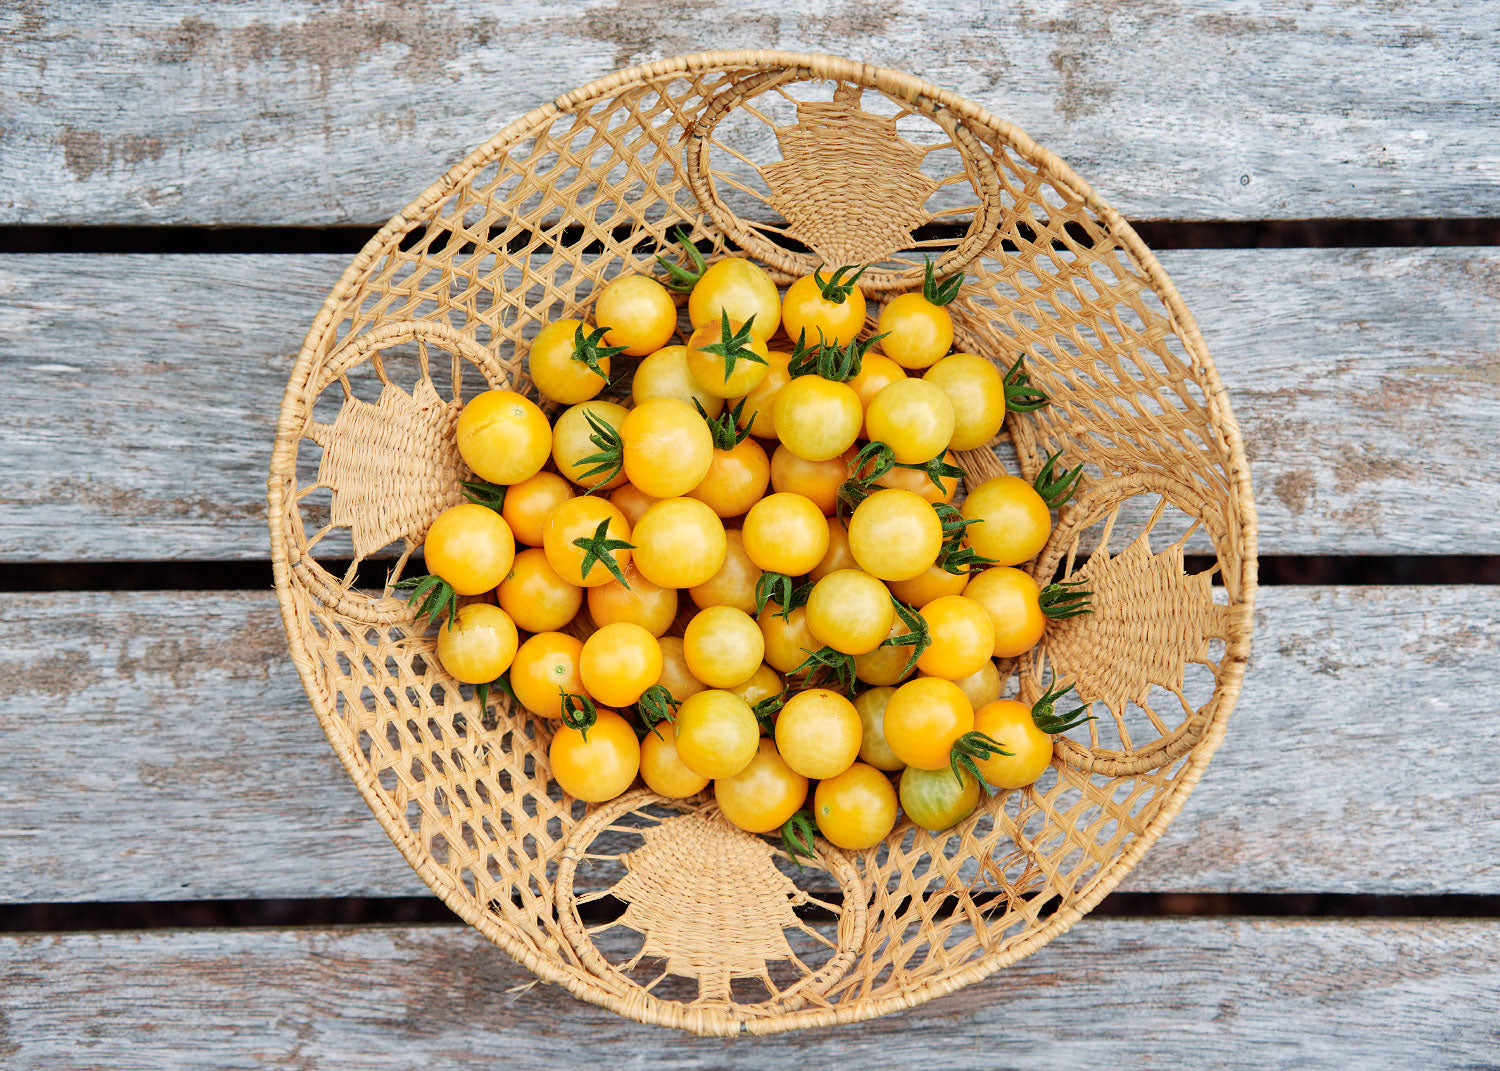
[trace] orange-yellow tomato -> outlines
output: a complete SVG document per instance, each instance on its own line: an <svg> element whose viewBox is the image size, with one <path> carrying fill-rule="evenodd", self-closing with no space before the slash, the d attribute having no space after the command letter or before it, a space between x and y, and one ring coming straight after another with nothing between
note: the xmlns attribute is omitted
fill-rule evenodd
<svg viewBox="0 0 1500 1071"><path fill-rule="evenodd" d="M647 494L630 483L624 483L609 494L608 500L620 510L633 530L647 510L660 500Z"/></svg>
<svg viewBox="0 0 1500 1071"><path fill-rule="evenodd" d="M999 696L1001 681L997 665L993 660L987 660L975 673L953 681L964 693L974 710L977 711L986 704L995 701Z"/></svg>
<svg viewBox="0 0 1500 1071"><path fill-rule="evenodd" d="M745 549L752 561L764 571L782 573L788 576L802 576L818 564L828 549L829 536L825 516L811 500L795 493L775 493L755 504L745 516L742 527Z"/></svg>
<svg viewBox="0 0 1500 1071"><path fill-rule="evenodd" d="M819 783L814 793L813 813L820 833L834 845L847 850L865 850L881 842L894 828L897 809L897 793L890 780L874 766L856 762L842 773Z"/></svg>
<svg viewBox="0 0 1500 1071"><path fill-rule="evenodd" d="M850 387L855 390L866 413L872 401L884 387L899 380L906 378L906 372L898 364L882 354L870 352L866 354L862 360L860 372L848 381ZM867 439L871 438L866 427L861 436Z"/></svg>
<svg viewBox="0 0 1500 1071"><path fill-rule="evenodd" d="M869 688L855 697L854 704L862 723L862 739L859 754L860 760L880 770L893 772L904 768L905 764L890 748L884 736L883 723L885 707L896 689L889 686Z"/></svg>
<svg viewBox="0 0 1500 1071"><path fill-rule="evenodd" d="M864 416L857 394L845 383L828 380L816 375L804 375L793 378L778 392L773 408L773 423L777 437L785 448L797 456L809 461L825 461L838 457L850 448L859 435Z"/></svg>
<svg viewBox="0 0 1500 1071"><path fill-rule="evenodd" d="M562 717L562 694L585 694L579 670L582 643L574 637L560 632L543 632L530 637L520 647L511 666L509 680L518 701L529 711L539 716L555 719Z"/></svg>
<svg viewBox="0 0 1500 1071"><path fill-rule="evenodd" d="M664 687L679 703L704 690L705 685L694 677L688 668L682 638L675 636L663 636L658 641L662 653L663 667L657 683Z"/></svg>
<svg viewBox="0 0 1500 1071"><path fill-rule="evenodd" d="M763 573L751 560L745 550L743 534L739 529L726 530L726 552L723 564L715 574L707 580L688 589L691 599L701 610L713 606L730 606L748 613L755 613L755 589Z"/></svg>
<svg viewBox="0 0 1500 1071"><path fill-rule="evenodd" d="M580 658L580 675L587 693L600 702L614 706L623 706L636 702L642 693L659 679L663 663L660 647L655 637L639 625L620 622L602 626L584 641Z"/></svg>
<svg viewBox="0 0 1500 1071"><path fill-rule="evenodd" d="M549 324L542 328L533 341L528 357L528 367L532 381L543 396L564 405L573 405L593 398L607 385L611 367L610 357L597 358L598 373L578 356L578 342L580 335L588 337L595 331L594 326L576 319L563 319Z"/></svg>
<svg viewBox="0 0 1500 1071"><path fill-rule="evenodd" d="M744 397L745 407L742 411L738 425L741 429L749 424L751 434L758 438L775 439L773 415L774 402L780 390L790 379L788 368L790 353L772 350L766 354L767 370L765 377ZM722 408L725 403L717 398Z"/></svg>
<svg viewBox="0 0 1500 1071"><path fill-rule="evenodd" d="M780 605L775 600L769 600L757 618L764 641L764 660L780 673L789 673L796 669L818 645L807 627L806 607L796 607L783 618Z"/></svg>
<svg viewBox="0 0 1500 1071"><path fill-rule="evenodd" d="M977 602L962 595L950 595L936 598L921 609L920 614L927 624L931 643L918 659L917 666L923 673L953 681L979 671L992 656L994 645L994 630L986 609Z"/></svg>
<svg viewBox="0 0 1500 1071"><path fill-rule="evenodd" d="M787 336L794 340L803 335L809 345L825 342L846 345L857 337L864 324L866 312L865 296L856 282L837 302L827 297L823 286L812 274L798 279L789 286L782 300L782 320ZM831 282L831 273L820 272L824 283Z"/></svg>
<svg viewBox="0 0 1500 1071"><path fill-rule="evenodd" d="M920 575L935 562L942 545L942 524L932 505L914 493L898 489L882 489L870 495L855 508L848 525L851 552L862 569L881 580L892 581L910 580Z"/></svg>
<svg viewBox="0 0 1500 1071"><path fill-rule="evenodd" d="M746 681L761 665L764 652L764 638L755 620L742 610L725 606L716 606L701 610L689 622L684 632L684 651L688 667L693 676L710 687L732 690Z"/></svg>
<svg viewBox="0 0 1500 1071"><path fill-rule="evenodd" d="M855 671L858 679L868 684L880 686L894 685L914 673L912 646L887 646L881 645L866 653L855 656ZM899 617L894 619L884 643L910 632L909 628Z"/></svg>
<svg viewBox="0 0 1500 1071"><path fill-rule="evenodd" d="M545 521L551 510L564 501L574 496L574 491L567 480L553 472L543 471L509 487L503 504L502 515L510 526L516 541L537 548L542 542Z"/></svg>
<svg viewBox="0 0 1500 1071"><path fill-rule="evenodd" d="M659 281L642 275L627 275L616 278L604 287L595 303L594 316L599 326L608 328L604 341L609 346L626 346L624 353L631 356L644 356L666 345L677 327L677 309L669 292Z"/></svg>
<svg viewBox="0 0 1500 1071"><path fill-rule="evenodd" d="M695 329L704 325L718 327L723 313L727 313L732 322L750 322L752 331L762 340L769 339L780 325L781 311L780 295L774 282L763 268L744 258L725 257L709 265L692 289L688 304L689 319Z"/></svg>
<svg viewBox="0 0 1500 1071"><path fill-rule="evenodd" d="M875 480L876 486L911 491L930 503L951 503L956 496L961 478L943 475L936 484L924 470L896 466ZM944 455L944 460L950 464L956 462L950 451Z"/></svg>
<svg viewBox="0 0 1500 1071"><path fill-rule="evenodd" d="M482 479L497 484L516 484L536 474L545 463L552 439L552 432L545 415L536 404L518 393L507 390L490 390L477 395L462 408L456 427L457 445L465 463Z"/></svg>
<svg viewBox="0 0 1500 1071"><path fill-rule="evenodd" d="M784 682L778 673L767 664L762 663L745 681L729 690L753 707L763 700L779 694L783 690Z"/></svg>
<svg viewBox="0 0 1500 1071"><path fill-rule="evenodd" d="M720 398L734 398L748 394L765 379L768 372L768 350L762 338L752 332L744 339L743 347L761 359L757 360L740 353L731 367L723 354L710 351L704 347L726 344L722 322L715 320L695 328L687 343L687 360L690 376L697 387ZM728 329L731 336L740 331L743 325L731 318Z"/></svg>
<svg viewBox="0 0 1500 1071"><path fill-rule="evenodd" d="M709 505L722 518L736 517L746 512L763 497L770 478L770 463L763 446L748 437L728 450L714 449L709 469L700 483L687 494Z"/></svg>
<svg viewBox="0 0 1500 1071"><path fill-rule="evenodd" d="M986 734L998 743L1009 755L994 755L975 761L984 780L996 788L1007 789L1022 788L1035 782L1047 768L1053 758L1053 737L1036 727L1031 709L1020 701L1005 699L988 703L975 713L975 729Z"/></svg>
<svg viewBox="0 0 1500 1071"><path fill-rule="evenodd" d="M499 606L507 612L519 627L529 632L538 633L559 630L570 622L577 613L583 601L583 589L562 579L550 565L543 550L529 547L516 555L511 569L496 590Z"/></svg>
<svg viewBox="0 0 1500 1071"><path fill-rule="evenodd" d="M890 593L881 581L857 569L840 569L815 582L807 603L807 618L809 630L818 642L843 653L858 655L873 650L887 638L894 616Z"/></svg>
<svg viewBox="0 0 1500 1071"><path fill-rule="evenodd" d="M800 494L812 501L825 516L832 516L836 510L838 489L849 476L849 465L853 453L821 461L809 461L799 457L783 445L778 447L771 458L771 487L777 492Z"/></svg>
<svg viewBox="0 0 1500 1071"><path fill-rule="evenodd" d="M620 427L623 449L624 471L629 481L642 491L658 499L684 496L700 483L708 472L714 455L712 437L706 422L691 406L677 399L658 398L646 401L628 412Z"/></svg>
<svg viewBox="0 0 1500 1071"><path fill-rule="evenodd" d="M817 581L838 570L845 569L858 568L849 547L847 530L842 522L835 517L828 517L829 539L828 549L818 564L809 573L811 580Z"/></svg>
<svg viewBox="0 0 1500 1071"><path fill-rule="evenodd" d="M445 618L439 629L437 644L438 657L445 670L456 679L466 683L478 684L492 682L510 667L517 650L517 629L510 616L498 607L485 603L473 603L459 608L451 626Z"/></svg>
<svg viewBox="0 0 1500 1071"><path fill-rule="evenodd" d="M853 705L846 697L831 689L815 688L796 693L785 704L777 717L775 735L778 752L792 769L810 779L830 778L847 770L857 757L863 736L861 720Z"/></svg>
<svg viewBox="0 0 1500 1071"><path fill-rule="evenodd" d="M1006 475L987 480L971 491L961 507L962 518L975 522L965 529L965 541L975 552L1001 565L1014 566L1031 560L1043 549L1051 531L1051 513L1045 502L1032 486L1018 477Z"/></svg>
<svg viewBox="0 0 1500 1071"><path fill-rule="evenodd" d="M556 730L549 748L549 761L553 778L566 794L581 801L595 803L607 801L623 793L634 780L640 764L640 747L634 731L628 722L613 710L599 708L595 723L585 733L562 725Z"/></svg>
<svg viewBox="0 0 1500 1071"><path fill-rule="evenodd" d="M737 696L723 690L711 689L696 693L683 702L676 714L676 743L679 757L691 770L705 777L716 778L731 777L743 770L755 756L760 735L758 724L748 704Z"/></svg>
<svg viewBox="0 0 1500 1071"><path fill-rule="evenodd" d="M952 450L976 449L985 445L998 434L1006 415L1006 403L1003 376L992 362L971 353L955 353L940 360L924 373L923 379L941 389L948 396L953 408L955 425L951 443Z"/></svg>
<svg viewBox="0 0 1500 1071"><path fill-rule="evenodd" d="M962 690L950 681L933 677L919 677L900 686L888 700L883 714L883 729L889 749L908 766L931 770L947 768L954 743L974 727L973 711Z"/></svg>
<svg viewBox="0 0 1500 1071"><path fill-rule="evenodd" d="M993 656L1001 658L1018 657L1029 651L1040 641L1046 626L1046 618L1039 605L1039 587L1030 576L1018 569L1000 566L988 569L973 577L965 594L984 608L990 617L995 636Z"/></svg>
<svg viewBox="0 0 1500 1071"><path fill-rule="evenodd" d="M625 571L625 583L615 580L587 589L587 601L590 615L597 626L619 623L629 623L641 626L654 636L661 637L671 626L678 608L678 591L674 588L663 588L641 575L633 562Z"/></svg>
<svg viewBox="0 0 1500 1071"><path fill-rule="evenodd" d="M595 433L588 420L589 415L618 431L628 411L617 403L601 400L591 400L571 407L560 414L553 429L552 455L559 472L571 482L588 489L612 489L624 483L626 478L623 468L611 476L607 470L586 478L584 473L594 468L594 463L584 463L583 459L599 453L602 448L591 438Z"/></svg>
<svg viewBox="0 0 1500 1071"><path fill-rule="evenodd" d="M607 540L630 543L631 530L622 513L609 502L595 496L581 496L563 502L551 512L544 527L543 546L547 559L559 577L571 584L587 587L608 583L614 576L602 560L590 560L587 576L582 571L588 550L574 541L592 541L601 522L607 522L605 534ZM609 549L608 554L622 573L631 560L631 549L627 547Z"/></svg>
<svg viewBox="0 0 1500 1071"><path fill-rule="evenodd" d="M684 798L695 795L707 787L710 779L693 771L683 763L677 751L675 727L671 721L662 721L641 739L640 774L648 788L665 798Z"/></svg>
<svg viewBox="0 0 1500 1071"><path fill-rule="evenodd" d="M689 588L702 584L714 576L723 564L727 553L727 539L722 520L703 502L690 498L668 498L658 502L647 510L632 532L635 544L634 561L643 576L662 587Z"/></svg>
<svg viewBox="0 0 1500 1071"><path fill-rule="evenodd" d="M894 297L883 306L878 321L877 332L887 335L880 342L882 351L905 369L924 369L934 364L949 352L953 339L953 327L951 315L945 307L934 305L920 292L907 292Z"/></svg>
<svg viewBox="0 0 1500 1071"><path fill-rule="evenodd" d="M718 778L714 785L715 800L723 816L734 825L753 833L768 833L779 829L802 805L806 798L808 780L785 763L770 738L757 741L756 753L745 767L735 774Z"/></svg>
<svg viewBox="0 0 1500 1071"><path fill-rule="evenodd" d="M969 573L951 573L935 562L916 577L909 580L890 582L888 586L892 595L903 602L919 610L928 603L939 597L964 594L970 579Z"/></svg>
<svg viewBox="0 0 1500 1071"><path fill-rule="evenodd" d="M865 426L872 441L880 441L889 445L898 464L923 464L943 453L950 445L955 424L953 407L948 397L940 388L924 379L907 379L897 381L883 388L870 404L865 416Z"/></svg>
<svg viewBox="0 0 1500 1071"><path fill-rule="evenodd" d="M639 363L632 377L632 398L636 406L654 398L674 398L692 406L696 402L701 405L710 418L718 416L724 408L725 400L704 390L694 382L688 368L686 345L669 345L657 350Z"/></svg>
<svg viewBox="0 0 1500 1071"><path fill-rule="evenodd" d="M427 569L446 581L458 595L476 595L495 588L511 568L515 550L514 538L509 526L499 514L488 508L474 503L465 503L448 508L434 520L425 537L424 552Z"/></svg>

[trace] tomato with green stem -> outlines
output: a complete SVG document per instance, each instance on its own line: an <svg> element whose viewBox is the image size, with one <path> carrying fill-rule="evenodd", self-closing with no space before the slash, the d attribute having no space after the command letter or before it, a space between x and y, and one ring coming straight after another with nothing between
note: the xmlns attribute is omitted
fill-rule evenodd
<svg viewBox="0 0 1500 1071"><path fill-rule="evenodd" d="M922 291L899 294L886 302L880 313L877 330L886 336L880 341L884 353L906 369L924 369L936 363L949 352L953 339L953 321L947 307L956 297L963 282L963 273L957 273L939 282L935 277L933 265L929 259L926 265Z"/></svg>
<svg viewBox="0 0 1500 1071"><path fill-rule="evenodd" d="M625 483L620 428L627 415L627 410L617 403L601 400L591 400L571 407L560 414L553 428L552 455L559 472L569 481L588 490L609 490Z"/></svg>
<svg viewBox="0 0 1500 1071"><path fill-rule="evenodd" d="M549 762L552 777L567 795L587 803L605 802L622 794L635 779L640 763L640 745L631 725L614 710L595 707L592 723L585 730L563 725L557 729L549 746Z"/></svg>
<svg viewBox="0 0 1500 1071"><path fill-rule="evenodd" d="M776 439L773 416L774 404L780 391L791 379L787 366L792 356L785 351L769 350L766 355L767 373L758 384L739 400L746 404L739 419L740 427L748 427L751 434L760 439Z"/></svg>
<svg viewBox="0 0 1500 1071"><path fill-rule="evenodd" d="M908 677L915 671L915 648L910 642L899 642L910 634L910 626L898 617L892 623L882 644L866 653L855 656L855 670L857 678L866 684L878 686L896 685Z"/></svg>
<svg viewBox="0 0 1500 1071"><path fill-rule="evenodd" d="M707 266L693 286L688 301L689 320L695 329L705 324L716 324L724 317L752 325L758 337L764 341L775 334L781 322L781 297L774 282L764 269L745 258L725 257Z"/></svg>
<svg viewBox="0 0 1500 1071"><path fill-rule="evenodd" d="M986 758L976 759L976 764L984 780L995 788L1018 789L1034 783L1050 765L1053 755L1053 737L1036 726L1031 707L1012 699L1000 699L986 704L975 713L975 728L1000 744L1000 751Z"/></svg>
<svg viewBox="0 0 1500 1071"><path fill-rule="evenodd" d="M970 574L966 572L951 572L936 562L914 578L902 581L891 581L888 586L892 595L903 602L919 610L933 600L943 596L963 595L970 581Z"/></svg>
<svg viewBox="0 0 1500 1071"><path fill-rule="evenodd" d="M470 469L483 480L499 485L514 485L537 474L545 464L552 439L552 432L546 416L530 399L510 390L488 390L471 399L461 410L455 430L459 452Z"/></svg>
<svg viewBox="0 0 1500 1071"><path fill-rule="evenodd" d="M582 642L574 637L560 632L541 632L528 638L516 652L509 674L511 689L522 706L532 713L545 718L556 719L562 717L562 697L564 693L579 694L584 691L579 669Z"/></svg>
<svg viewBox="0 0 1500 1071"><path fill-rule="evenodd" d="M763 497L770 478L770 461L763 447L748 436L748 428L735 422L743 411L744 402L740 401L731 412L707 422L713 441L713 455L708 471L698 485L688 495L706 503L722 518L736 517L746 512Z"/></svg>
<svg viewBox="0 0 1500 1071"><path fill-rule="evenodd" d="M457 680L473 684L489 684L510 668L517 650L518 635L515 624L505 611L489 603L471 603L460 608L451 623L445 622L439 629L437 643L438 658L444 669Z"/></svg>
<svg viewBox="0 0 1500 1071"><path fill-rule="evenodd" d="M732 320L726 315L721 321L706 323L695 328L687 343L687 359L689 372L694 382L700 389L723 399L739 397L749 393L764 380L768 372L768 350L762 337L755 333L754 324Z"/></svg>
<svg viewBox="0 0 1500 1071"><path fill-rule="evenodd" d="M867 268L860 266L841 266L825 278L821 266L810 275L800 277L790 285L782 299L782 320L787 336L794 339L804 335L809 342L825 341L843 345L854 340L864 325L867 301L857 282Z"/></svg>
<svg viewBox="0 0 1500 1071"><path fill-rule="evenodd" d="M563 502L552 511L544 525L543 550L554 571L566 582L583 588L624 579L624 570L631 560L631 529L619 509L603 499L593 496L580 496Z"/></svg>
<svg viewBox="0 0 1500 1071"><path fill-rule="evenodd" d="M773 408L773 423L777 437L786 449L807 461L826 461L840 456L852 446L860 432L864 416L858 397L847 383L833 381L817 375L802 375L791 379L778 393Z"/></svg>
<svg viewBox="0 0 1500 1071"><path fill-rule="evenodd" d="M607 345L604 341L606 330L576 319L562 319L543 326L533 341L528 356L528 368L531 380L544 397L564 405L572 405L592 399L608 384L612 357L622 352L624 347Z"/></svg>

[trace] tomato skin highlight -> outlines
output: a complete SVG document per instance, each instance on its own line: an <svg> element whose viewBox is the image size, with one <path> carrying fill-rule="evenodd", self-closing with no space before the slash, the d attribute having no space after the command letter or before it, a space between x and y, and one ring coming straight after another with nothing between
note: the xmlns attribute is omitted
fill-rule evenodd
<svg viewBox="0 0 1500 1071"><path fill-rule="evenodd" d="M1031 708L1016 700L1004 699L988 703L975 713L975 728L998 742L1011 755L995 755L976 761L982 777L992 786L1002 789L1018 789L1034 783L1050 765L1054 751L1053 738L1035 725Z"/></svg>
<svg viewBox="0 0 1500 1071"><path fill-rule="evenodd" d="M656 280L640 275L627 275L616 278L603 288L594 306L594 316L599 326L608 328L604 341L609 346L624 345L624 354L638 357L647 355L666 345L676 330L677 308L666 288Z"/></svg>
<svg viewBox="0 0 1500 1071"><path fill-rule="evenodd" d="M710 469L714 453L712 437L706 422L690 405L677 399L657 398L643 403L627 413L619 428L623 444L624 471L629 482L647 494L660 499L684 496L699 484Z"/></svg>
<svg viewBox="0 0 1500 1071"><path fill-rule="evenodd" d="M640 747L634 732L628 722L613 710L598 708L596 722L584 733L560 724L549 747L549 763L552 775L564 792L576 799L589 803L598 803L612 799L624 792L634 780L640 766Z"/></svg>
<svg viewBox="0 0 1500 1071"><path fill-rule="evenodd" d="M473 603L459 608L451 625L445 619L438 632L437 649L438 658L444 669L457 680L473 684L489 683L497 678L510 667L517 650L517 630L510 616L498 607L485 603Z"/></svg>
<svg viewBox="0 0 1500 1071"><path fill-rule="evenodd" d="M940 678L920 677L900 686L889 699L884 711L884 733L891 751L910 767L932 770L947 769L953 744L974 727L973 711L964 693L952 682Z"/></svg>
<svg viewBox="0 0 1500 1071"><path fill-rule="evenodd" d="M544 632L532 636L521 645L512 663L510 677L512 688L522 706L533 714L550 719L560 719L562 712L562 693L583 694L584 690L579 670L582 642L574 637L558 632Z"/></svg>
<svg viewBox="0 0 1500 1071"><path fill-rule="evenodd" d="M966 527L964 540L975 552L1004 566L1015 566L1031 560L1044 548L1051 531L1051 514L1045 502L1030 484L1016 476L1004 475L986 481L971 490L961 508L963 519L976 522Z"/></svg>
<svg viewBox="0 0 1500 1071"><path fill-rule="evenodd" d="M463 503L443 511L430 526L424 540L424 555L428 570L445 580L458 595L477 595L497 587L511 569L515 552L514 538L509 526L499 514L488 508L474 503Z"/></svg>
<svg viewBox="0 0 1500 1071"><path fill-rule="evenodd" d="M536 475L545 464L552 437L551 426L541 409L524 396L510 390L488 390L470 400L461 410L455 430L457 445L465 463L479 478L495 484L512 485Z"/></svg>
<svg viewBox="0 0 1500 1071"><path fill-rule="evenodd" d="M837 847L847 850L866 850L881 842L894 829L897 807L897 792L887 777L872 766L857 761L842 773L820 782L814 792L813 813L820 833Z"/></svg>
<svg viewBox="0 0 1500 1071"><path fill-rule="evenodd" d="M802 806L807 794L808 780L789 767L770 739L760 739L751 760L736 774L718 778L714 787L716 803L726 819L740 828L753 833L767 833L777 830Z"/></svg>
<svg viewBox="0 0 1500 1071"><path fill-rule="evenodd" d="M670 588L692 588L704 583L714 576L724 563L728 545L722 520L703 502L689 498L667 498L658 502L647 510L632 533L635 547L633 560L641 574L659 586Z"/></svg>

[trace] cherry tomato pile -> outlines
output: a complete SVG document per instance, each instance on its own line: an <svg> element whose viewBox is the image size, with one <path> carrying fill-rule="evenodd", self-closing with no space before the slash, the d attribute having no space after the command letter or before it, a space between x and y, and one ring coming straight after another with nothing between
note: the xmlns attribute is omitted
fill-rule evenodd
<svg viewBox="0 0 1500 1071"><path fill-rule="evenodd" d="M1051 620L1088 612L1090 593L1066 582L1041 587L1022 569L1049 539L1053 509L1071 494L1080 470L1061 471L1055 454L1034 483L1006 474L959 492L962 475L951 452L986 447L1008 415L1048 404L1017 361L1005 372L976 354L953 353L952 302L964 278L937 279L929 262L922 289L886 300L870 338L858 266L796 279L783 295L762 267L732 256L710 263L683 237L680 259L661 258L666 282L639 274L614 279L596 295L592 318L551 321L532 340L528 376L555 419L524 393L491 389L464 405L455 428L459 452L478 479L464 484L470 501L444 511L431 526L423 550L430 574L401 581L416 608L438 626L437 657L453 678L476 685L481 704L500 686L529 714L554 722L549 752L552 777L569 796L592 803L615 798L639 778L658 795L684 799L710 789L725 819L752 833L781 832L794 852L807 852L813 828L842 849L869 849L893 831L899 811L924 829L943 830L973 813L984 789L1029 786L1051 762L1054 735L1079 723L1084 709L1053 712L1066 687L1052 687L1032 706L1001 697L997 660L1025 655ZM689 327L677 334L684 296Z"/></svg>

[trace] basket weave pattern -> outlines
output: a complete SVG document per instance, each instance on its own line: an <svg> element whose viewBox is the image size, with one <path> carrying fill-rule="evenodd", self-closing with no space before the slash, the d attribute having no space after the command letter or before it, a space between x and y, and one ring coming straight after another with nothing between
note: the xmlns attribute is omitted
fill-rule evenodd
<svg viewBox="0 0 1500 1071"><path fill-rule="evenodd" d="M268 499L276 584L294 662L332 745L379 820L414 868L455 912L545 980L631 1017L709 1034L758 1033L867 1018L929 999L997 971L1064 931L1120 881L1175 815L1221 738L1248 659L1255 580L1255 516L1240 435L1199 333L1171 282L1128 225L1058 159L982 109L907 75L827 57L747 52L705 54L636 67L585 87L513 123L443 177L381 231L349 266L311 328L287 386L271 463ZM1053 766L1031 789L994 795L956 829L934 835L905 823L876 850L844 853L820 842L818 860L798 871L771 842L732 829L705 798L672 803L641 789L593 809L564 799L548 777L549 726L496 702L482 719L472 690L442 673L432 639L398 598L354 586L362 560L397 556L392 582L467 474L451 436L462 399L492 385L526 389L526 345L546 321L587 314L601 284L621 272L648 272L679 224L703 247L756 257L783 284L821 264L872 263L861 284L875 297L919 285L923 253L969 280L953 307L956 345L1007 366L1018 353L1053 405L1009 420L1001 442L959 457L973 478L1017 470L1030 478L1051 450L1087 466L1078 498L1063 510L1034 574L1088 578L1095 613L1055 623L1034 655L1000 667L1021 699L1034 699L1051 679L1073 681L1098 718L1059 739ZM1212 568L1187 576L1184 552L1210 554Z"/></svg>

